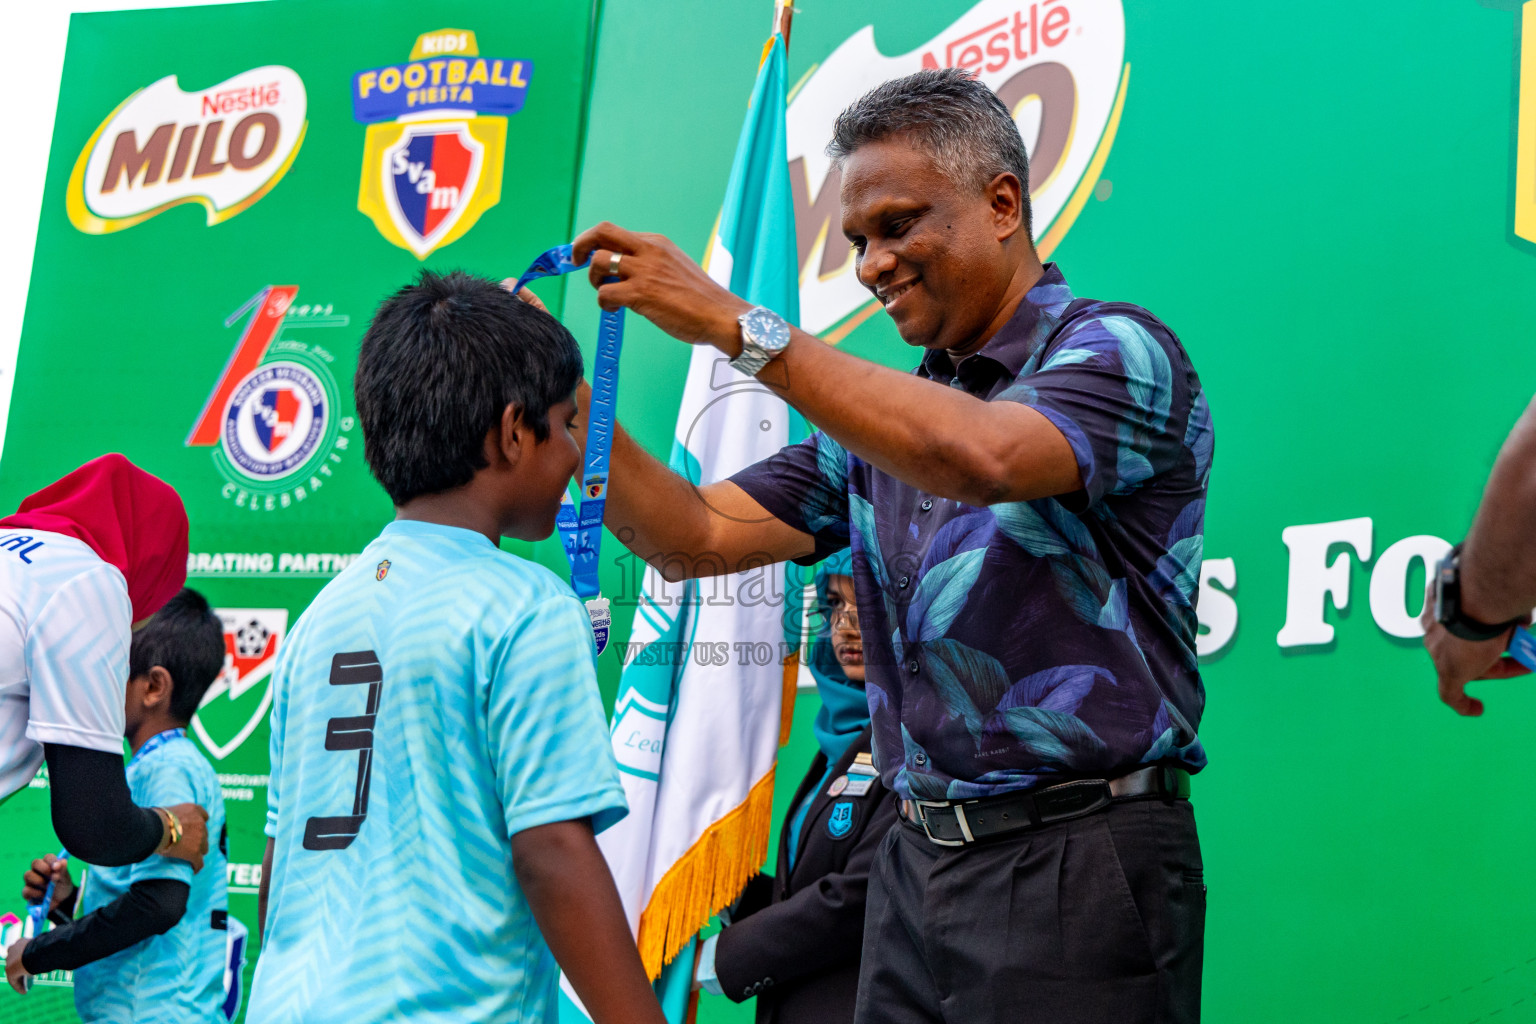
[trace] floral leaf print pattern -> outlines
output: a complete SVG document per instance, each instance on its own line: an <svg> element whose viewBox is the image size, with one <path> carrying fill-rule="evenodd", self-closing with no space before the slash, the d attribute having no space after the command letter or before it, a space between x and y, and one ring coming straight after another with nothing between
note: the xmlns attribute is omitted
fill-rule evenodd
<svg viewBox="0 0 1536 1024"><path fill-rule="evenodd" d="M1193 609L1202 564L1204 499L1196 499L1184 507L1167 535L1167 553L1160 557L1150 579L1158 593L1168 603Z"/></svg>
<svg viewBox="0 0 1536 1024"><path fill-rule="evenodd" d="M1020 706L1034 706L1073 715L1093 688L1101 679L1111 686L1116 685L1116 678L1107 668L1090 665L1065 665L1055 667L1033 674L1018 681L1006 690L997 703L997 710Z"/></svg>
<svg viewBox="0 0 1536 1024"><path fill-rule="evenodd" d="M1165 428L1169 416L1172 394L1172 369L1164 348L1139 325L1124 316L1109 316L1098 322L1118 339L1126 390L1136 409L1118 423L1117 494L1127 493L1154 476L1149 456L1154 438Z"/></svg>
<svg viewBox="0 0 1536 1024"><path fill-rule="evenodd" d="M764 510L813 536L819 557L850 545L866 640L867 676L879 765L891 788L903 798L968 799L1027 788L1067 773L1115 776L1145 763L1177 764L1196 771L1206 760L1195 731L1205 701L1194 644L1205 496L1214 449L1210 409L1186 350L1166 324L1136 305L1073 298L1059 270L1050 264L1013 315L981 348L957 364L944 352L925 353L913 373L937 386L960 389L979 401L1029 405L1061 432L1077 464L1081 485L1069 495L976 507L909 485L824 438L814 437L732 477Z"/></svg>
<svg viewBox="0 0 1536 1024"><path fill-rule="evenodd" d="M1004 667L992 656L947 637L924 645L928 671L947 714L964 722L974 741L979 742L982 734L985 718L980 709L993 707L1009 686Z"/></svg>
<svg viewBox="0 0 1536 1024"><path fill-rule="evenodd" d="M1190 450L1194 457L1196 477L1202 485L1207 482L1212 460L1214 445L1214 432L1212 428L1209 404L1202 389L1194 398L1183 442L1184 446Z"/></svg>
<svg viewBox="0 0 1536 1024"><path fill-rule="evenodd" d="M1173 759L1181 760L1197 770L1206 764L1206 756L1196 736L1195 730L1179 711L1165 698L1151 726L1155 739L1141 759L1141 763L1146 764Z"/></svg>
<svg viewBox="0 0 1536 1024"><path fill-rule="evenodd" d="M809 532L815 534L831 529L846 534L848 519L847 469L848 455L843 447L825 433L816 433L814 439L819 482L807 490L800 500L800 514Z"/></svg>
<svg viewBox="0 0 1536 1024"><path fill-rule="evenodd" d="M967 600L979 574L987 552L984 547L977 547L945 560L922 575L907 612L907 633L919 641L936 640L947 633L953 621Z"/></svg>
<svg viewBox="0 0 1536 1024"><path fill-rule="evenodd" d="M1069 554L1072 550L1065 541L1046 521L1035 508L1036 502L1011 502L992 505L990 509L1001 531L1031 555L1038 557Z"/></svg>
<svg viewBox="0 0 1536 1024"><path fill-rule="evenodd" d="M887 586L886 568L881 553L874 512L868 500L858 495L850 495L848 500L849 518L853 528L857 532L860 544L876 583L883 589Z"/></svg>
<svg viewBox="0 0 1536 1024"><path fill-rule="evenodd" d="M1001 712L1010 732L1019 739L1041 768L1060 770L1088 770L1103 762L1107 748L1101 739L1088 726L1075 716L1038 707L1017 707Z"/></svg>
<svg viewBox="0 0 1536 1024"><path fill-rule="evenodd" d="M925 774L909 773L908 786L912 798L938 800L945 799L946 786L939 778ZM909 765L925 763L928 759L925 749L912 738L904 723L901 727L901 734L903 742L905 763Z"/></svg>

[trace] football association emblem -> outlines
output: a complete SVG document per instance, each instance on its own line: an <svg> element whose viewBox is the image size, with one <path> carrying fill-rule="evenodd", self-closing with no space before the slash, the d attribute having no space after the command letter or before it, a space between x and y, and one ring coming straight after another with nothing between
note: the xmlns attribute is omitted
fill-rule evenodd
<svg viewBox="0 0 1536 1024"><path fill-rule="evenodd" d="M381 581L385 581L392 563L389 559L384 559L378 565L376 569L376 580Z"/></svg>
<svg viewBox="0 0 1536 1024"><path fill-rule="evenodd" d="M224 668L205 695L192 723L194 733L211 756L221 761L238 749L267 715L272 699L270 678L278 650L286 631L288 613L286 609L229 608L217 610L223 624L226 655Z"/></svg>
<svg viewBox="0 0 1536 1024"><path fill-rule="evenodd" d="M531 61L480 57L474 32L444 28L419 36L407 63L360 71L353 76L353 119L367 125L358 206L387 240L421 258L465 235L484 212L499 203L508 116L521 109L533 70Z"/></svg>

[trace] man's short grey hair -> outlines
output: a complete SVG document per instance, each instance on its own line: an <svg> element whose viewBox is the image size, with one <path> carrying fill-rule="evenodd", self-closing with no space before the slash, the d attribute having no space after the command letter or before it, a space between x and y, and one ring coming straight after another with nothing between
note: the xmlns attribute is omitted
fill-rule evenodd
<svg viewBox="0 0 1536 1024"><path fill-rule="evenodd" d="M1029 174L1027 154L1018 128L1006 107L991 89L958 68L924 70L877 86L838 115L827 152L839 166L860 146L901 136L930 153L939 171L958 185L984 189L999 173L1013 173L1021 184L1025 230L1030 231Z"/></svg>

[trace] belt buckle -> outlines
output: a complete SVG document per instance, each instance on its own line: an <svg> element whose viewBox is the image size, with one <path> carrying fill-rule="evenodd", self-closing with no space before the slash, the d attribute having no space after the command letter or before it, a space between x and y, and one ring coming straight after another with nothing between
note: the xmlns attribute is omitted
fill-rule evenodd
<svg viewBox="0 0 1536 1024"><path fill-rule="evenodd" d="M916 810L917 818L928 840L936 845L951 847L964 847L967 843L967 839L947 840L937 837L931 832L925 809L927 807L953 807L964 834L969 834L969 828L960 805L944 801L927 801L914 799L912 803Z"/></svg>

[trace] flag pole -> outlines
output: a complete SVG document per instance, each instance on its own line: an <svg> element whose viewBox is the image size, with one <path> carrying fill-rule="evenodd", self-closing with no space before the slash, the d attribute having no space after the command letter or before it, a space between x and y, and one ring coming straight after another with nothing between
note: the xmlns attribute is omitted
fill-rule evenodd
<svg viewBox="0 0 1536 1024"><path fill-rule="evenodd" d="M789 46L792 22L795 11L792 0L775 0L775 7L773 32L783 36L786 52Z"/></svg>

